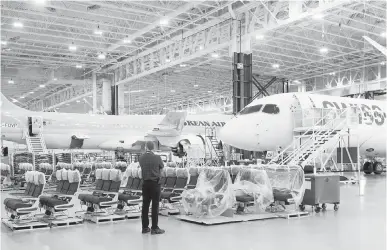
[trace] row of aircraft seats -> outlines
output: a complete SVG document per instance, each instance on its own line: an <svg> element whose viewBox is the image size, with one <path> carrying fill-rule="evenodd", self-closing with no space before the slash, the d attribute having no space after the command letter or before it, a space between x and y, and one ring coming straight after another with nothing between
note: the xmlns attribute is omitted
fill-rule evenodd
<svg viewBox="0 0 387 250"><path fill-rule="evenodd" d="M7 212L11 213L11 218L16 218L23 215L27 215L34 212L38 209L38 205L37 201L39 197L43 192L46 182L45 176L43 173L36 171L29 171L25 173L26 187L24 193L11 193L12 198L6 198L4 201L5 208Z"/></svg>

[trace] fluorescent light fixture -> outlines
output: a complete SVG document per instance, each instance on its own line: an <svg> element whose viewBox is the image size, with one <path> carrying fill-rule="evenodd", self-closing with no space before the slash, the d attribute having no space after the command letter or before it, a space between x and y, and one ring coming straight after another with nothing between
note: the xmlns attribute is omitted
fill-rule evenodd
<svg viewBox="0 0 387 250"><path fill-rule="evenodd" d="M211 89L210 91L209 89L208 93L212 93Z"/></svg>
<svg viewBox="0 0 387 250"><path fill-rule="evenodd" d="M13 99L14 104L15 102L19 102L17 101L19 100Z"/></svg>
<svg viewBox="0 0 387 250"><path fill-rule="evenodd" d="M103 33L103 31L99 29L98 29L94 31L94 34L97 35L101 36Z"/></svg>
<svg viewBox="0 0 387 250"><path fill-rule="evenodd" d="M124 44L130 44L132 41L127 37L123 40Z"/></svg>
<svg viewBox="0 0 387 250"><path fill-rule="evenodd" d="M76 100L77 103L80 103L80 100Z"/></svg>
<svg viewBox="0 0 387 250"><path fill-rule="evenodd" d="M101 53L98 55L98 59L103 60L106 58L105 54Z"/></svg>
<svg viewBox="0 0 387 250"><path fill-rule="evenodd" d="M157 97L154 95L150 97L155 98Z"/></svg>
<svg viewBox="0 0 387 250"><path fill-rule="evenodd" d="M195 84L194 86L195 88L199 86L200 85Z"/></svg>
<svg viewBox="0 0 387 250"><path fill-rule="evenodd" d="M201 45L199 48L199 50L203 50L205 48Z"/></svg>
<svg viewBox="0 0 387 250"><path fill-rule="evenodd" d="M14 27L17 28L22 28L24 26L23 23L19 21L15 21L13 24Z"/></svg>
<svg viewBox="0 0 387 250"><path fill-rule="evenodd" d="M1 45L7 46L5 45L7 45L7 41L1 41Z"/></svg>
<svg viewBox="0 0 387 250"><path fill-rule="evenodd" d="M273 64L272 66L273 68L278 69L279 68L279 64Z"/></svg>
<svg viewBox="0 0 387 250"><path fill-rule="evenodd" d="M53 81L57 81L57 78L53 78Z"/></svg>
<svg viewBox="0 0 387 250"><path fill-rule="evenodd" d="M313 19L323 19L324 17L325 16L321 13L315 13L317 14L313 15Z"/></svg>
<svg viewBox="0 0 387 250"><path fill-rule="evenodd" d="M386 32L381 32L380 35L382 37L386 37Z"/></svg>
<svg viewBox="0 0 387 250"><path fill-rule="evenodd" d="M168 99L167 102L170 102L172 100Z"/></svg>
<svg viewBox="0 0 387 250"><path fill-rule="evenodd" d="M149 110L149 112L152 112L152 110Z"/></svg>
<svg viewBox="0 0 387 250"><path fill-rule="evenodd" d="M256 39L259 40L263 40L264 39L264 35L260 34L258 34L257 36L256 34Z"/></svg>
<svg viewBox="0 0 387 250"><path fill-rule="evenodd" d="M328 48L324 47L320 48L320 53L323 53L324 54L328 52Z"/></svg>
<svg viewBox="0 0 387 250"><path fill-rule="evenodd" d="M162 109L166 110L168 108L165 107Z"/></svg>
<svg viewBox="0 0 387 250"><path fill-rule="evenodd" d="M172 93L173 93L177 92L174 90L169 91Z"/></svg>
<svg viewBox="0 0 387 250"><path fill-rule="evenodd" d="M21 95L20 99L24 99L26 97L22 96Z"/></svg>
<svg viewBox="0 0 387 250"><path fill-rule="evenodd" d="M78 69L82 68L82 65L78 64L77 63L76 68L80 68Z"/></svg>
<svg viewBox="0 0 387 250"><path fill-rule="evenodd" d="M42 84L38 86L41 88L44 88L46 86Z"/></svg>
<svg viewBox="0 0 387 250"><path fill-rule="evenodd" d="M46 3L46 0L36 0L34 1L36 4L43 5Z"/></svg>
<svg viewBox="0 0 387 250"><path fill-rule="evenodd" d="M216 53L212 53L211 56L214 58L218 58L220 56Z"/></svg>
<svg viewBox="0 0 387 250"><path fill-rule="evenodd" d="M128 91L124 91L124 94L128 94L130 92Z"/></svg>
<svg viewBox="0 0 387 250"><path fill-rule="evenodd" d="M134 90L130 91L130 93L137 93L144 92L144 90Z"/></svg>
<svg viewBox="0 0 387 250"><path fill-rule="evenodd" d="M161 18L160 21L160 25L168 25L169 21L168 19L164 17L165 18Z"/></svg>
<svg viewBox="0 0 387 250"><path fill-rule="evenodd" d="M28 93L33 94L35 93L32 91Z"/></svg>
<svg viewBox="0 0 387 250"><path fill-rule="evenodd" d="M386 61L385 63L384 61L380 63L382 66L386 65Z"/></svg>
<svg viewBox="0 0 387 250"><path fill-rule="evenodd" d="M166 60L167 63L171 62L171 61L168 57Z"/></svg>
<svg viewBox="0 0 387 250"><path fill-rule="evenodd" d="M14 84L14 81L12 79L7 82L10 84Z"/></svg>
<svg viewBox="0 0 387 250"><path fill-rule="evenodd" d="M301 81L297 80L292 81L296 84L300 84L300 82Z"/></svg>
<svg viewBox="0 0 387 250"><path fill-rule="evenodd" d="M188 65L186 64L180 64L180 67L186 67Z"/></svg>
<svg viewBox="0 0 387 250"><path fill-rule="evenodd" d="M72 51L76 51L77 49L77 48L74 44L70 44L72 45L69 45L69 50Z"/></svg>
<svg viewBox="0 0 387 250"><path fill-rule="evenodd" d="M334 72L330 72L329 75L333 76L333 75L337 74Z"/></svg>

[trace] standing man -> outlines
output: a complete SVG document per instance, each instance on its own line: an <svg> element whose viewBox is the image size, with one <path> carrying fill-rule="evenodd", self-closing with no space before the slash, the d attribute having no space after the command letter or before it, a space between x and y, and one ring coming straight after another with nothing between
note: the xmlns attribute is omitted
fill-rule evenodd
<svg viewBox="0 0 387 250"><path fill-rule="evenodd" d="M142 172L143 185L142 190L143 201L142 212L142 232L143 234L151 232L151 234L162 234L166 231L161 229L158 226L158 219L159 203L161 190L159 182L161 177L160 173L162 168L164 167L163 162L160 156L153 153L154 145L152 141L146 141L146 152L139 157L139 162ZM149 221L148 214L151 200L152 202L152 229L149 228Z"/></svg>

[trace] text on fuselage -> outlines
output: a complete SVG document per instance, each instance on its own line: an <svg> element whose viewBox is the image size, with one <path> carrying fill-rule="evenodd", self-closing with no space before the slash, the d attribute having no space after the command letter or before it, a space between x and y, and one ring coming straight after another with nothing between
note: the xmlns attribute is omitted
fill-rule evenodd
<svg viewBox="0 0 387 250"><path fill-rule="evenodd" d="M323 101L323 107L330 109L328 108L344 109L348 107L357 108L361 110L362 114L362 119L359 119L360 124L372 125L375 124L379 126L380 126L384 125L386 118L386 113L377 105L358 104L350 103L349 104L345 103L339 103L327 101Z"/></svg>
<svg viewBox="0 0 387 250"><path fill-rule="evenodd" d="M225 124L225 122L216 122L200 121L190 121L188 120L184 122L184 126L206 126L219 127L223 127Z"/></svg>

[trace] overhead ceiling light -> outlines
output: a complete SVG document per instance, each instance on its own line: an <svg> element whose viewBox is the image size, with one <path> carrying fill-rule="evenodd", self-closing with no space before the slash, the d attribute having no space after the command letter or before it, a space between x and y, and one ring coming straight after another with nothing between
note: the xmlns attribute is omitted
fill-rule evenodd
<svg viewBox="0 0 387 250"><path fill-rule="evenodd" d="M382 37L386 37L386 32L381 32L380 35Z"/></svg>
<svg viewBox="0 0 387 250"><path fill-rule="evenodd" d="M12 79L7 82L10 84L14 84L14 83L13 79Z"/></svg>
<svg viewBox="0 0 387 250"><path fill-rule="evenodd" d="M7 41L1 41L1 45L7 46L5 45L7 45Z"/></svg>
<svg viewBox="0 0 387 250"><path fill-rule="evenodd" d="M209 89L208 93L212 93L211 89L210 91Z"/></svg>
<svg viewBox="0 0 387 250"><path fill-rule="evenodd" d="M155 98L157 97L154 95L150 97Z"/></svg>
<svg viewBox="0 0 387 250"><path fill-rule="evenodd" d="M80 103L80 100L76 100L77 103Z"/></svg>
<svg viewBox="0 0 387 250"><path fill-rule="evenodd" d="M23 99L26 97L22 96L19 98Z"/></svg>
<svg viewBox="0 0 387 250"><path fill-rule="evenodd" d="M201 45L199 48L199 50L203 50L205 48Z"/></svg>
<svg viewBox="0 0 387 250"><path fill-rule="evenodd" d="M330 72L329 75L333 76L334 74L335 76L335 72Z"/></svg>
<svg viewBox="0 0 387 250"><path fill-rule="evenodd" d="M17 28L22 28L24 26L23 23L19 21L15 21L13 24L14 27Z"/></svg>
<svg viewBox="0 0 387 250"><path fill-rule="evenodd" d="M130 92L128 91L124 91L124 94L128 94Z"/></svg>
<svg viewBox="0 0 387 250"><path fill-rule="evenodd" d="M77 48L74 44L73 42L70 46L69 44L69 50L72 51L76 51L77 49Z"/></svg>
<svg viewBox="0 0 387 250"><path fill-rule="evenodd" d="M44 88L46 86L42 84L38 86L41 88Z"/></svg>
<svg viewBox="0 0 387 250"><path fill-rule="evenodd" d="M46 0L35 0L35 3L40 5L44 5L46 2Z"/></svg>
<svg viewBox="0 0 387 250"><path fill-rule="evenodd" d="M100 29L99 24L97 28L94 32L94 34L98 35L102 35L103 33L104 32Z"/></svg>
<svg viewBox="0 0 387 250"><path fill-rule="evenodd" d="M296 84L300 84L300 82L301 81L297 80L292 81Z"/></svg>
<svg viewBox="0 0 387 250"><path fill-rule="evenodd" d="M320 53L323 53L324 54L328 52L328 48L324 47L320 48Z"/></svg>
<svg viewBox="0 0 387 250"><path fill-rule="evenodd" d="M170 102L172 100L168 99L167 102Z"/></svg>
<svg viewBox="0 0 387 250"><path fill-rule="evenodd" d="M126 44L130 44L132 41L128 38L130 37L127 37L122 41Z"/></svg>
<svg viewBox="0 0 387 250"><path fill-rule="evenodd" d="M103 60L106 58L105 54L101 53L98 55L98 59Z"/></svg>
<svg viewBox="0 0 387 250"><path fill-rule="evenodd" d="M196 83L194 86L195 88L199 86L197 85Z"/></svg>
<svg viewBox="0 0 387 250"><path fill-rule="evenodd" d="M313 15L313 19L323 19L324 17L325 16L321 13L316 13L318 14Z"/></svg>
<svg viewBox="0 0 387 250"><path fill-rule="evenodd" d="M82 65L78 64L77 63L76 68L80 68L78 69L82 68Z"/></svg>
<svg viewBox="0 0 387 250"><path fill-rule="evenodd" d="M139 93L145 91L143 90L134 90L130 91L130 93Z"/></svg>
<svg viewBox="0 0 387 250"><path fill-rule="evenodd" d="M169 91L172 93L173 93L177 92L174 90Z"/></svg>
<svg viewBox="0 0 387 250"><path fill-rule="evenodd" d="M53 81L57 81L57 78L53 78Z"/></svg>
<svg viewBox="0 0 387 250"><path fill-rule="evenodd" d="M15 102L19 102L17 101L19 100L13 99L14 104Z"/></svg>
<svg viewBox="0 0 387 250"><path fill-rule="evenodd" d="M220 56L216 53L212 53L211 56L214 58L218 58Z"/></svg>
<svg viewBox="0 0 387 250"><path fill-rule="evenodd" d="M165 106L163 109L167 109Z"/></svg>
<svg viewBox="0 0 387 250"><path fill-rule="evenodd" d="M382 66L386 65L386 61L385 63L384 61L380 63Z"/></svg>
<svg viewBox="0 0 387 250"><path fill-rule="evenodd" d="M257 36L256 34L256 39L259 40L263 40L264 39L264 35L260 34L258 34Z"/></svg>
<svg viewBox="0 0 387 250"><path fill-rule="evenodd" d="M186 64L180 64L180 67L186 67L188 65Z"/></svg>
<svg viewBox="0 0 387 250"><path fill-rule="evenodd" d="M166 60L167 63L171 62L171 61L168 57Z"/></svg>
<svg viewBox="0 0 387 250"><path fill-rule="evenodd" d="M149 112L152 112L152 110L149 110Z"/></svg>
<svg viewBox="0 0 387 250"><path fill-rule="evenodd" d="M169 21L168 19L164 17L165 18L161 18L160 21L160 25L168 25Z"/></svg>
<svg viewBox="0 0 387 250"><path fill-rule="evenodd" d="M273 68L278 69L279 68L279 64L273 64L272 66Z"/></svg>
<svg viewBox="0 0 387 250"><path fill-rule="evenodd" d="M33 94L35 93L32 91L28 93Z"/></svg>

